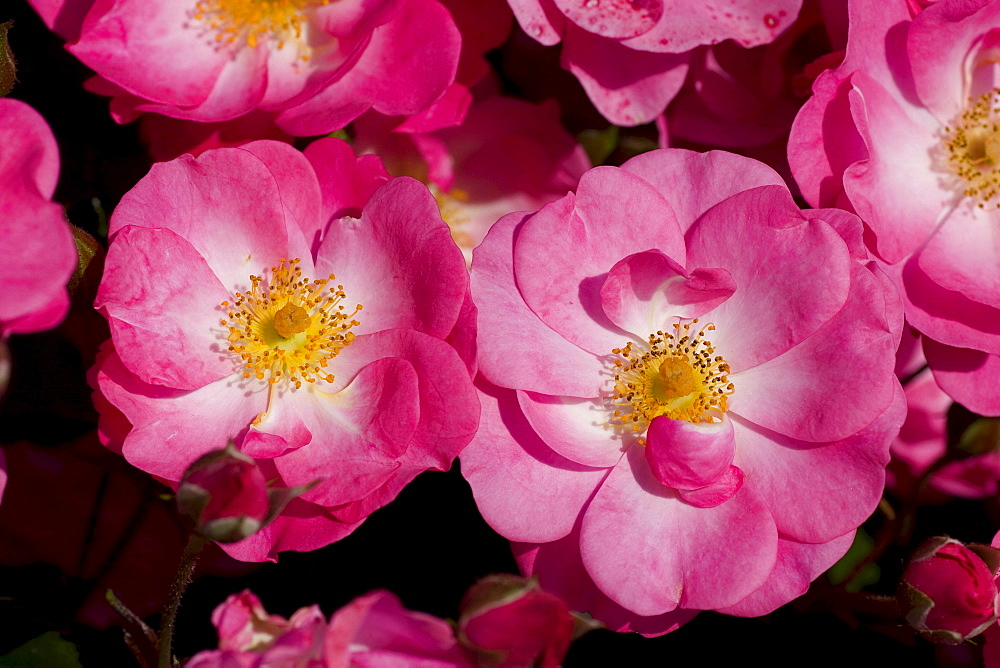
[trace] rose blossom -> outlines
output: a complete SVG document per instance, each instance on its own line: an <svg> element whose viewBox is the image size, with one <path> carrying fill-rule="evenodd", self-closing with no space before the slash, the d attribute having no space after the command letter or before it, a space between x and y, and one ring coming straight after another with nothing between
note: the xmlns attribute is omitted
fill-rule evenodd
<svg viewBox="0 0 1000 668"><path fill-rule="evenodd" d="M1000 20L1000 2L939 1L920 11L918 3L853 0L850 4L850 33L844 63L816 79L813 96L795 120L789 146L789 163L806 199L812 206L838 206L856 211L874 234L873 251L890 266L889 272L904 294L907 321L927 337L923 347L937 383L955 400L982 415L1000 415L1000 257L995 239L1000 221L1000 156L997 152L997 122L1000 117L1000 69L995 28Z"/></svg>
<svg viewBox="0 0 1000 668"><path fill-rule="evenodd" d="M562 42L562 66L577 78L598 110L611 122L618 125L636 125L649 122L661 113L680 88L687 72L688 50L732 38L744 48L770 42L794 21L802 0L733 0L725 10L706 4L665 0L508 0L516 19L527 34L542 44L551 45Z"/></svg>
<svg viewBox="0 0 1000 668"><path fill-rule="evenodd" d="M667 149L644 154L618 168L596 167L583 176L576 192L531 214L512 214L499 220L473 256L472 281L478 313L483 425L462 456L462 470L488 523L511 540L523 571L540 575L541 585L614 629L663 634L705 608L747 616L763 614L794 598L849 548L856 527L870 514L881 496L889 444L902 422L902 393L892 371L901 323L897 299L879 272L865 265L859 220L841 210L800 211L774 171L752 160L718 152L703 154Z"/></svg>
<svg viewBox="0 0 1000 668"><path fill-rule="evenodd" d="M132 121L140 112L154 112L177 118L209 122L228 121L256 109L278 113L277 124L292 135L320 135L341 128L370 107L387 114L417 115L433 105L455 81L461 38L450 13L438 0L281 0L263 3L252 0L61 0L34 0L34 5L50 27L73 41L67 48L101 77L90 86L97 92L114 96L111 113L120 122Z"/></svg>
<svg viewBox="0 0 1000 668"><path fill-rule="evenodd" d="M445 339L450 336L463 351L469 349L468 272L430 193L413 179L385 180L333 139L313 143L308 158L284 143L264 141L158 164L121 201L110 221L110 244L96 305L109 320L112 346L104 350L94 375L105 440L136 466L174 484L192 460L232 438L240 451L256 459L267 480L285 488L317 484L291 502L274 522L247 539L225 549L244 561L271 558L280 550L311 550L344 537L424 469L445 470L476 429L478 410L467 363Z"/></svg>
<svg viewBox="0 0 1000 668"><path fill-rule="evenodd" d="M0 98L0 238L4 239L0 252L0 282L4 287L4 295L0 302L0 339L5 339L12 334L36 332L52 328L64 319L69 306L66 285L76 265L77 255L72 236L61 207L51 201L59 175L59 153L54 136L43 118L27 104L14 99ZM6 360L0 360L0 367L6 367Z"/></svg>

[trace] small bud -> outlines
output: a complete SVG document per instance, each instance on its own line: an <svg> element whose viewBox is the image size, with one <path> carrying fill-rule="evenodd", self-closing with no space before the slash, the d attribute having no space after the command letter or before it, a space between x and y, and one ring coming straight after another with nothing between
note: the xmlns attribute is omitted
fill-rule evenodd
<svg viewBox="0 0 1000 668"><path fill-rule="evenodd" d="M903 574L898 595L899 601L907 620L922 636L936 643L957 644L978 634L997 621L998 592L994 580L995 572L978 553L990 550L989 556L994 558L996 550L985 546L974 546L976 551L955 540L945 537L936 537L928 540L917 550Z"/></svg>
<svg viewBox="0 0 1000 668"><path fill-rule="evenodd" d="M527 579L518 576L501 574L488 576L471 587L464 597L458 622L458 633L460 641L477 656L479 665L500 667L513 666L536 666L546 668L560 665L572 639L597 626L572 613L562 599L541 589L536 578Z"/></svg>
<svg viewBox="0 0 1000 668"><path fill-rule="evenodd" d="M269 495L265 478L254 460L238 451L231 441L225 449L213 451L201 457L188 467L181 479L176 498L180 512L194 520L197 532L207 538L220 542L235 542L250 536L264 526L270 511Z"/></svg>

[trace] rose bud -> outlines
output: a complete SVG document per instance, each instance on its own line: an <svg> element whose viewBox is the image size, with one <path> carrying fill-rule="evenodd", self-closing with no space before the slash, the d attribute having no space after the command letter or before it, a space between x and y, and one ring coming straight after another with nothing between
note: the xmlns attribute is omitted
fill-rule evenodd
<svg viewBox="0 0 1000 668"><path fill-rule="evenodd" d="M957 644L982 632L997 620L998 593L994 580L997 570L999 550L981 545L965 545L948 537L936 537L928 540L917 550L903 574L898 597L907 621L927 639L938 643Z"/></svg>
<svg viewBox="0 0 1000 668"><path fill-rule="evenodd" d="M218 542L234 542L244 539L259 530L268 520L270 504L266 480L253 458L238 451L230 441L225 449L210 452L198 458L183 474L176 496L180 512L195 522L196 531L205 537Z"/></svg>
<svg viewBox="0 0 1000 668"><path fill-rule="evenodd" d="M458 626L459 640L478 657L479 666L537 666L541 668L560 666L572 639L601 625L572 613L562 599L541 589L536 577L528 579L514 575L498 574L482 578L468 590L462 602Z"/></svg>

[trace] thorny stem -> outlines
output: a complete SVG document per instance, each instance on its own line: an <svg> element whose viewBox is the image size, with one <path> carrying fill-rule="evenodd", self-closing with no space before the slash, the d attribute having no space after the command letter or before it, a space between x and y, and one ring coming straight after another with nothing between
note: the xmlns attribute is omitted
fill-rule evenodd
<svg viewBox="0 0 1000 668"><path fill-rule="evenodd" d="M202 550L209 541L196 533L192 533L183 553L176 578L171 587L170 599L164 611L159 632L158 668L174 668L175 664L171 649L173 632L175 620L183 594L191 580L195 566Z"/></svg>

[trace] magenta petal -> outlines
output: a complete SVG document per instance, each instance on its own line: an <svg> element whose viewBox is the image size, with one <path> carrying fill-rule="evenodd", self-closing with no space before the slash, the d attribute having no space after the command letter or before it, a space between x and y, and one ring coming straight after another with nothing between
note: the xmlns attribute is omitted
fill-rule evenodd
<svg viewBox="0 0 1000 668"><path fill-rule="evenodd" d="M481 245L475 249L472 270L473 295L478 308L478 328L479 366L484 376L501 387L516 388L557 396L594 397L599 394L603 380L604 365L599 358L572 344L543 323L526 305L518 290L513 273L513 249L520 233L519 225L525 216L517 213L503 217L495 223ZM511 331L517 332L521 340L529 343L518 348L516 354L510 354ZM558 358L559 364L551 363Z"/></svg>
<svg viewBox="0 0 1000 668"><path fill-rule="evenodd" d="M129 227L119 231L109 249L105 264L105 274L94 305L108 316L115 347L123 363L145 382L179 389L192 390L234 373L236 369L227 351L228 345L219 322L226 314L221 303L231 296L202 257L187 241L168 229Z"/></svg>
<svg viewBox="0 0 1000 668"><path fill-rule="evenodd" d="M645 332L652 333L666 326L667 319L675 317L686 318L699 317L729 298L737 287L725 269L697 269L689 275L675 262L659 251L648 251L631 255L621 260L609 271L600 291L603 312L614 324L626 331L636 333Z"/></svg>
<svg viewBox="0 0 1000 668"><path fill-rule="evenodd" d="M551 0L508 0L516 19L526 34L535 39L543 45L550 46L559 42L566 23L565 17L551 4Z"/></svg>
<svg viewBox="0 0 1000 668"><path fill-rule="evenodd" d="M868 269L855 264L852 268L852 294L842 310L811 336L780 356L744 372L731 375L730 379L737 388L729 401L730 411L766 428L805 441L822 442L838 440L856 434L883 413L892 400L898 383L893 374L897 339L893 326L886 322L887 298L884 285Z"/></svg>
<svg viewBox="0 0 1000 668"><path fill-rule="evenodd" d="M613 167L596 167L581 178L577 193L542 208L525 222L514 251L514 266L517 283L526 303L542 321L572 343L596 355L603 356L624 343L626 336L602 313L600 289L606 274L622 258L634 253L650 250L651 239L658 244L657 249L680 264L684 261L684 245L677 222L663 197L638 177ZM620 201L629 201L629 207L621 207Z"/></svg>
<svg viewBox="0 0 1000 668"><path fill-rule="evenodd" d="M256 459L271 459L293 449L309 444L312 439L312 434L299 415L292 397L272 397L266 411L254 421L240 445L240 451Z"/></svg>
<svg viewBox="0 0 1000 668"><path fill-rule="evenodd" d="M540 439L525 419L513 392L479 381L482 416L479 431L460 456L462 473L471 486L477 505L487 522L499 533L511 540L537 542L557 540L570 532L588 499L606 474L606 470L583 466L558 455Z"/></svg>
<svg viewBox="0 0 1000 668"><path fill-rule="evenodd" d="M464 257L453 241L448 226L441 220L440 211L427 187L412 178L392 179L373 194L364 208L361 219L344 218L333 222L326 232L316 257L316 271L322 275L334 273L343 284L350 303L361 303L365 309L356 317L361 324L352 331L359 333L370 333L392 328L415 329L442 339L448 335L456 323L467 293L469 279Z"/></svg>
<svg viewBox="0 0 1000 668"><path fill-rule="evenodd" d="M54 135L42 116L26 103L10 98L1 98L0 103L0 146L4 147L0 155L0 172L3 176L2 187L5 192L22 189L50 200L55 190L59 173L59 153Z"/></svg>
<svg viewBox="0 0 1000 668"><path fill-rule="evenodd" d="M636 2L632 0L603 0L593 3L576 0L554 0L554 3L569 20L588 31L607 38L620 39L638 36L650 30L663 17L664 9L662 0L646 0L642 2Z"/></svg>
<svg viewBox="0 0 1000 668"><path fill-rule="evenodd" d="M322 211L321 220L322 228L306 235L311 243L321 237L331 219L348 215L357 217L376 189L388 181L390 177L380 159L373 155L357 157L349 144L342 140L332 137L324 137L313 142L305 149L304 154L316 172L322 194ZM319 244L312 244L315 249Z"/></svg>
<svg viewBox="0 0 1000 668"><path fill-rule="evenodd" d="M655 53L633 50L616 41L592 34L570 23L564 36L561 60L564 68L574 74L595 106L606 119L617 125L632 126L650 122L662 112L679 91L687 75L689 57L687 53Z"/></svg>
<svg viewBox="0 0 1000 668"><path fill-rule="evenodd" d="M733 604L759 587L773 567L776 552L777 532L769 511L746 485L727 502L713 508L699 508L686 503L657 481L646 464L640 448L636 445L612 471L596 493L585 513L581 529L581 554L588 572L600 589L618 604L641 615L658 615L678 607L710 609Z"/></svg>
<svg viewBox="0 0 1000 668"><path fill-rule="evenodd" d="M820 544L800 543L779 537L777 560L771 574L761 587L736 604L718 609L722 613L744 617L754 617L766 614L805 593L811 583L845 554L852 544L855 534L853 530L847 534Z"/></svg>
<svg viewBox="0 0 1000 668"><path fill-rule="evenodd" d="M952 347L924 338L923 345L927 360L937 382L953 399L975 412L985 416L1000 416L1000 355L992 354L977 350Z"/></svg>
<svg viewBox="0 0 1000 668"><path fill-rule="evenodd" d="M727 419L714 423L694 423L661 416L652 420L647 431L645 454L646 461L655 477L666 486L677 489L692 490L705 487L728 474L735 450L733 423Z"/></svg>
<svg viewBox="0 0 1000 668"><path fill-rule="evenodd" d="M276 520L251 536L239 542L224 545L223 549L233 558L250 562L277 561L278 552L289 550L300 551L312 551L328 545L349 535L361 523L345 523L333 518L318 506L295 498Z"/></svg>
<svg viewBox="0 0 1000 668"><path fill-rule="evenodd" d="M700 488L689 490L679 489L678 493L684 501L698 508L712 508L728 500L740 490L745 480L745 474L737 466L730 466L724 474L712 483Z"/></svg>

